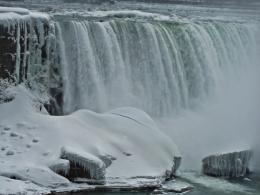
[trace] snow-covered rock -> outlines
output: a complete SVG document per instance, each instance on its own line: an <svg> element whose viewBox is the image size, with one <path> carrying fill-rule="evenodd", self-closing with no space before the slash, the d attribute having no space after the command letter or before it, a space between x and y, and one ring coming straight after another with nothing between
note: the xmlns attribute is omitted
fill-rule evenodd
<svg viewBox="0 0 260 195"><path fill-rule="evenodd" d="M170 138L161 131L157 127L153 120L144 112L134 108L123 108L114 110L110 112L101 114L86 110L81 110L66 116L52 116L39 112L34 96L22 85L12 87L11 91L14 96L14 100L8 103L0 104L0 133L4 133L0 136L0 152L0 175L21 180L29 181L39 186L43 186L54 189L66 188L71 190L74 186L67 179L55 173L68 171L68 162L74 162L78 163L87 170L91 169L91 175L95 178L103 178L104 170L106 169L105 179L108 181L114 178L124 179L131 178L134 182L138 178L153 178L153 183L159 183L163 180L166 170L172 170L174 163L174 157L180 157L180 154L176 146ZM151 181L148 179L141 180L142 186L149 186ZM61 156L69 161L58 162ZM6 151L14 151L13 155L6 155ZM102 170L98 176L95 175L99 167ZM15 133L19 136L10 136L10 133ZM108 159L112 160L109 163L104 161ZM125 189L127 184L130 180L126 180ZM8 126L8 131L4 130ZM65 186L73 186L70 188Z"/></svg>
<svg viewBox="0 0 260 195"><path fill-rule="evenodd" d="M70 164L69 160L62 159L58 159L54 161L49 164L49 168L56 173L63 175L67 175L69 172L70 168Z"/></svg>
<svg viewBox="0 0 260 195"><path fill-rule="evenodd" d="M210 176L222 177L233 178L245 177L249 172L249 169L250 161L252 157L252 151L248 150L237 152L236 152L210 156L203 159L203 173Z"/></svg>

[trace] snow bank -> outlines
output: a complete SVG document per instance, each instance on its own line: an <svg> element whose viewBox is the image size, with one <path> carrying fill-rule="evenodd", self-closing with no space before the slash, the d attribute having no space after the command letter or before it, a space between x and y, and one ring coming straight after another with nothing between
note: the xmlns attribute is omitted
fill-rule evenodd
<svg viewBox="0 0 260 195"><path fill-rule="evenodd" d="M50 19L50 17L48 14L39 12L33 12L23 8L9 7L1 7L0 5L0 25L4 25L7 27L16 25L18 23L28 21L32 19L36 18L39 20L41 20L46 21Z"/></svg>
<svg viewBox="0 0 260 195"><path fill-rule="evenodd" d="M23 194L30 195L41 194L45 194L49 193L49 190L45 189L42 188L30 182L26 181L15 180L0 176L0 194Z"/></svg>
<svg viewBox="0 0 260 195"><path fill-rule="evenodd" d="M50 116L43 112L35 102L35 97L22 86L12 88L12 93L16 97L13 101L6 103L0 105L0 168L0 175L10 176L17 176L17 179L28 180L42 186L57 188L69 184L67 180L51 171L49 167L54 171L60 168L55 161L61 157L65 157L68 161L83 163L85 167L91 158L100 168L105 166L102 157L110 157L112 164L106 168L106 179L113 178L120 178L151 177L161 179L165 174L166 170L171 170L174 165L174 157L179 157L180 155L175 145L170 138L158 129L153 121L148 115L141 111L133 108L125 108L117 109L107 113L101 114L86 110L80 110L68 116ZM12 155L7 155L7 151L11 151Z"/></svg>
<svg viewBox="0 0 260 195"><path fill-rule="evenodd" d="M0 13L9 13L7 12L11 13L9 12L16 13L22 15L28 15L30 13L28 9L21 8L11 7L0 7Z"/></svg>

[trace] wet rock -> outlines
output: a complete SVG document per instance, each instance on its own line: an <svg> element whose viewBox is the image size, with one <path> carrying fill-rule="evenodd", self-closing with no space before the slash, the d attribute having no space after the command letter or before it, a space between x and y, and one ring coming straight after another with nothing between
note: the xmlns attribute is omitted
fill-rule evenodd
<svg viewBox="0 0 260 195"><path fill-rule="evenodd" d="M250 161L252 157L252 151L248 150L244 150L246 151L235 152L217 155L212 155L207 157L202 160L202 169L203 173L209 176L221 177L230 178L238 178L245 177L250 172L249 165Z"/></svg>

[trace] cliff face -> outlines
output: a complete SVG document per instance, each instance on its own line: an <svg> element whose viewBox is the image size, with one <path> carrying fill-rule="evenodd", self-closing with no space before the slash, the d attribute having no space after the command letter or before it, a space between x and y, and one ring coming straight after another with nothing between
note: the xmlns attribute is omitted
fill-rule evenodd
<svg viewBox="0 0 260 195"><path fill-rule="evenodd" d="M13 35L12 36L9 32L8 34L8 29L6 28L2 25L0 25L0 45L1 43L0 52L0 78L8 78L9 76L9 74L13 74L15 70L15 60L16 48L16 44Z"/></svg>
<svg viewBox="0 0 260 195"><path fill-rule="evenodd" d="M58 69L56 65L59 59L55 57L56 53L55 28L47 15L36 13L32 13L23 9L7 8L7 12L2 9L0 11L1 20L0 18L0 78L7 79L5 78L11 79L16 83L26 82L31 89L38 88L41 92L49 94L52 97L50 101L51 103L47 107L52 114L59 114L57 102L55 98L60 98L59 101L61 101L61 82L57 79Z"/></svg>

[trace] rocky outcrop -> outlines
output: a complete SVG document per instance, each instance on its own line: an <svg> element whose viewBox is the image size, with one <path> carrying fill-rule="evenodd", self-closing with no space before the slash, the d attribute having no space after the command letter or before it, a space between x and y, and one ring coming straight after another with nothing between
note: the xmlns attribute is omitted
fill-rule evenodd
<svg viewBox="0 0 260 195"><path fill-rule="evenodd" d="M211 176L219 177L232 178L236 178L245 177L249 172L249 164L252 157L252 151L248 150L237 152L236 152L217 155L212 155L207 157L203 159L202 164L203 162L202 170L204 174Z"/></svg>

